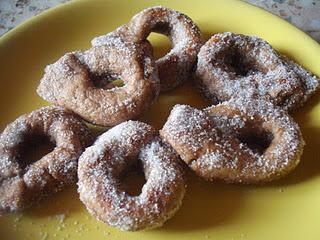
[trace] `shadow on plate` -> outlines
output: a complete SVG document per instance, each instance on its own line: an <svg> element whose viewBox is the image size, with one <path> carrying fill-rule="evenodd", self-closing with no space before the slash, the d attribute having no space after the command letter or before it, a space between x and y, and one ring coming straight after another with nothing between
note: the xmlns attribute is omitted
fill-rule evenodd
<svg viewBox="0 0 320 240"><path fill-rule="evenodd" d="M56 193L41 200L39 204L26 210L25 215L33 217L42 218L53 216L60 214L73 214L81 210L83 206L79 199L79 197L75 186L73 186L60 192Z"/></svg>
<svg viewBox="0 0 320 240"><path fill-rule="evenodd" d="M7 222L5 218L0 216L0 232L1 240L7 240L18 239L18 234L16 230L15 232L11 225L8 221Z"/></svg>
<svg viewBox="0 0 320 240"><path fill-rule="evenodd" d="M294 118L300 126L302 133L304 139L306 143L301 160L301 161L297 167L292 173L280 180L274 183L269 183L272 185L282 186L296 184L309 180L320 175L320 137L320 127L314 126L310 121L310 115L311 109L315 107L320 101L320 94L318 93L311 98L303 107L296 110L296 113L292 114Z"/></svg>
<svg viewBox="0 0 320 240"><path fill-rule="evenodd" d="M183 201L182 206L175 216L166 223L164 227L155 231L179 231L184 232L204 229L226 224L233 219L244 206L243 192L244 188L234 185L228 185L220 183L214 183L207 182L197 177L190 171L188 171L188 186L186 195Z"/></svg>

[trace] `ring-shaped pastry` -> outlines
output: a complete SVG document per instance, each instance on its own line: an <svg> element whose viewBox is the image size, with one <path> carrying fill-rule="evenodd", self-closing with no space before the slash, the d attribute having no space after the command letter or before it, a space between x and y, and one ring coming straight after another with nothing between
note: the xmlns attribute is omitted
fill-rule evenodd
<svg viewBox="0 0 320 240"><path fill-rule="evenodd" d="M190 77L193 67L196 63L197 55L204 42L201 32L195 23L186 15L174 10L159 6L155 6L146 9L133 16L130 22L120 27L113 32L93 39L92 44L94 46L99 46L103 45L109 41L110 36L119 36L129 42L144 43L151 32L155 32L166 35L170 40L172 44L172 49L164 56L155 61L158 69L161 87L161 91L164 91L172 89Z"/></svg>
<svg viewBox="0 0 320 240"><path fill-rule="evenodd" d="M185 192L185 181L184 170L178 156L170 146L162 142L160 138L156 136L156 131L150 126L144 123L136 121L129 121L120 124L114 127L99 137L96 142L83 153L79 160L78 177L79 177L78 188L81 200L86 206L89 212L100 220L112 226L128 231L133 231L151 228L159 227L179 209ZM121 174L133 165L138 160L141 162L146 181L142 188L141 193L137 196L130 195L121 186Z"/></svg>
<svg viewBox="0 0 320 240"><path fill-rule="evenodd" d="M176 105L173 109L168 119L160 133L163 139L171 145L178 153L184 162L200 176L207 180L222 180L227 182L248 183L259 183L268 182L280 178L293 170L299 162L302 154L304 143L299 127L285 111L276 107L271 103L267 101L234 99L203 110L199 110L186 105Z"/></svg>
<svg viewBox="0 0 320 240"><path fill-rule="evenodd" d="M77 179L77 165L79 157L87 146L92 143L93 138L89 130L79 117L70 112L58 107L44 107L29 113L21 116L7 126L0 136L0 212L9 212L21 210L33 204L39 200L44 196L58 191L66 185L75 183ZM27 162L25 158L25 152L36 144L40 144L34 139L38 139L41 142L45 137L56 146L53 150L38 160L33 162Z"/></svg>
<svg viewBox="0 0 320 240"><path fill-rule="evenodd" d="M150 46L147 42L141 45L124 42L119 37L115 37L106 44L98 47L93 47L86 51L79 51L66 54L55 63L46 67L44 75L36 91L41 97L50 102L64 107L71 110L79 115L85 120L95 124L106 126L113 126L127 120L136 118L149 108L157 96L160 90L158 75L153 59ZM110 81L121 78L125 84L122 86L113 86L110 90Z"/></svg>
<svg viewBox="0 0 320 240"><path fill-rule="evenodd" d="M215 103L226 101L232 98L253 98L258 99L263 98L272 101L275 105L280 106L287 110L291 110L303 104L319 87L319 80L305 69L286 57L280 54L267 42L257 37L249 36L227 32L213 35L203 46L198 55L198 60L194 78L201 91L210 99Z"/></svg>

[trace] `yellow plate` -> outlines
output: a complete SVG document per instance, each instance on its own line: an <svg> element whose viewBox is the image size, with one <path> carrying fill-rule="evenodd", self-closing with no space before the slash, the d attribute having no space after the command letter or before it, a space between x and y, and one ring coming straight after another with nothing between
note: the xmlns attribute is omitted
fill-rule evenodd
<svg viewBox="0 0 320 240"><path fill-rule="evenodd" d="M320 160L319 156L320 109L319 94L312 98L304 108L299 110L294 117L300 124L307 144L300 164L294 172L282 180L265 186L241 186L207 183L190 174L188 191L182 207L175 216L159 229L134 233L121 232L98 222L89 215L79 200L74 186L44 200L39 205L21 214L14 214L0 218L0 239L7 239L175 239L182 238L186 239L292 239L320 239ZM125 0L119 1L113 0L105 1L94 0L92 1L74 1L40 15L11 31L0 39L0 75L1 83L0 106L0 125L1 129L19 115L48 104L35 94L35 89L46 65L53 62L67 51L88 48L93 37L110 31L129 20L133 14L149 6L161 4L178 10L187 14L198 24L207 38L213 33L227 31L257 35L269 41L275 48L287 54L320 77L320 46L304 33L282 20L262 10L238 1L214 1L208 0L186 1L154 1L150 0L136 1ZM160 128L166 118L171 107L176 103L186 103L203 108L206 104L202 98L188 83L176 90L162 95L152 108L142 119ZM168 48L168 40L153 34L151 41L155 46L157 54Z"/></svg>

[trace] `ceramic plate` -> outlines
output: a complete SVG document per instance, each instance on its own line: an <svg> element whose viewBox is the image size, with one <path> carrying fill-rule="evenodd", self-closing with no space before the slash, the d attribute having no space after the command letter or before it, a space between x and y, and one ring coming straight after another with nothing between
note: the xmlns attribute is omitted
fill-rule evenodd
<svg viewBox="0 0 320 240"><path fill-rule="evenodd" d="M241 239L291 239L320 239L320 139L320 95L316 94L303 108L296 111L294 117L300 125L307 144L300 164L294 172L282 180L263 186L243 186L204 182L189 172L188 190L182 206L178 213L161 228L142 232L122 232L97 221L88 214L83 204L79 201L75 186L69 188L40 202L38 206L32 208L21 214L13 214L0 218L0 239L96 239L164 239L168 240L175 239ZM90 0L86 1L73 1L39 15L9 32L0 39L0 79L1 83L0 106L0 129L18 116L49 104L38 97L35 91L46 65L53 62L66 52L90 47L90 40L95 36L111 31L129 20L132 15L149 6L160 5L170 7L187 14L197 23L207 39L214 33L228 31L260 36L268 41L278 50L288 55L320 77L320 46L304 33L276 16L240 1L221 1L203 0L191 1L175 0L161 1L143 0L137 1L127 0L115 1ZM185 103L198 107L203 107L207 105L202 96L194 89L189 82L177 89L161 95L151 109L142 116L141 120L161 128L172 106L177 103ZM156 57L164 54L169 48L169 42L165 37L152 33L150 40L155 48Z"/></svg>

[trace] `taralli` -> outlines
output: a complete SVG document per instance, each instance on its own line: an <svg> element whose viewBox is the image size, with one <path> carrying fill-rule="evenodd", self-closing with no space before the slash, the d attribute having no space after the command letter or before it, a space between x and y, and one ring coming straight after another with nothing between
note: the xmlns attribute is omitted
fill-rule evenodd
<svg viewBox="0 0 320 240"><path fill-rule="evenodd" d="M23 115L7 126L0 136L0 213L22 210L40 200L43 196L57 191L68 184L75 183L77 178L77 166L78 158L87 146L92 143L93 139L89 130L76 115L59 107L45 107L27 114ZM27 162L24 158L24 153L35 139L42 139L43 137L48 138L55 146L54 150L35 162Z"/></svg>
<svg viewBox="0 0 320 240"><path fill-rule="evenodd" d="M79 177L78 188L81 200L86 206L89 212L100 220L110 225L122 229L120 230L134 231L149 228L159 227L179 209L185 192L185 179L184 172L178 157L172 148L161 141L156 135L156 131L150 126L144 123L136 121L128 121L114 127L99 137L94 144L83 153L79 160L78 177ZM125 171L138 160L141 161L146 180L146 182L142 188L140 195L136 196L130 195L121 188L121 174Z"/></svg>
<svg viewBox="0 0 320 240"><path fill-rule="evenodd" d="M161 86L161 90L164 91L169 90L179 85L182 81L186 80L190 77L192 69L196 62L197 55L204 42L201 32L194 22L187 16L177 11L159 6L148 8L133 16L130 22L120 27L113 32L107 34L93 39L92 44L94 46L100 46L106 44L109 40L110 36L116 35L130 42L144 43L151 32L155 32L167 35L172 44L172 48L170 52L156 61L156 64L158 68Z"/></svg>
<svg viewBox="0 0 320 240"><path fill-rule="evenodd" d="M299 164L305 144L299 127L290 116L288 112L302 105L319 87L319 79L289 58L279 53L267 42L261 38L228 32L215 34L205 43L199 28L187 15L158 5L146 9L133 16L130 21L111 32L93 39L91 49L66 53L54 63L46 67L37 89L38 95L57 106L45 107L21 116L7 126L0 136L0 215L25 209L48 195L56 192L68 185L76 183L80 199L90 214L106 224L124 231L136 231L160 227L177 212L181 206L186 190L186 165L205 180L233 183L254 184L266 183L280 178L290 173ZM161 92L173 89L190 78L212 102L212 106L200 110L188 105L175 105L162 129L158 131L146 123L136 121L153 103ZM152 32L163 34L171 41L171 50L156 61L153 55L153 49L148 39ZM95 140L84 121L110 128ZM48 142L55 146L42 154L41 148ZM135 186L138 171L141 178L141 187Z"/></svg>
<svg viewBox="0 0 320 240"><path fill-rule="evenodd" d="M226 101L232 98L265 98L272 101L276 105L283 107L285 109L290 110L303 104L319 86L319 80L313 76L306 70L286 57L282 56L274 50L270 44L260 38L227 32L213 35L209 41L202 47L198 55L198 61L195 73L195 80L200 88L214 103Z"/></svg>
<svg viewBox="0 0 320 240"><path fill-rule="evenodd" d="M270 102L236 99L202 110L195 109L186 105L176 105L173 109L166 123L160 133L163 139L171 145L178 153L183 160L200 176L208 180L222 180L227 182L248 183L262 183L277 179L285 175L294 169L299 162L303 150L304 142L299 127L285 111L275 107Z"/></svg>
<svg viewBox="0 0 320 240"><path fill-rule="evenodd" d="M122 41L119 37L114 37L109 42L102 46L92 48L83 52L79 52L68 53L61 58L55 63L46 67L44 75L38 87L37 92L41 97L50 102L67 108L73 111L89 122L100 125L107 126L113 126L126 120L136 118L145 110L150 107L160 90L159 80L152 56L151 46L147 42L143 44L139 45ZM120 77L124 82L124 86L117 87L107 83Z"/></svg>

